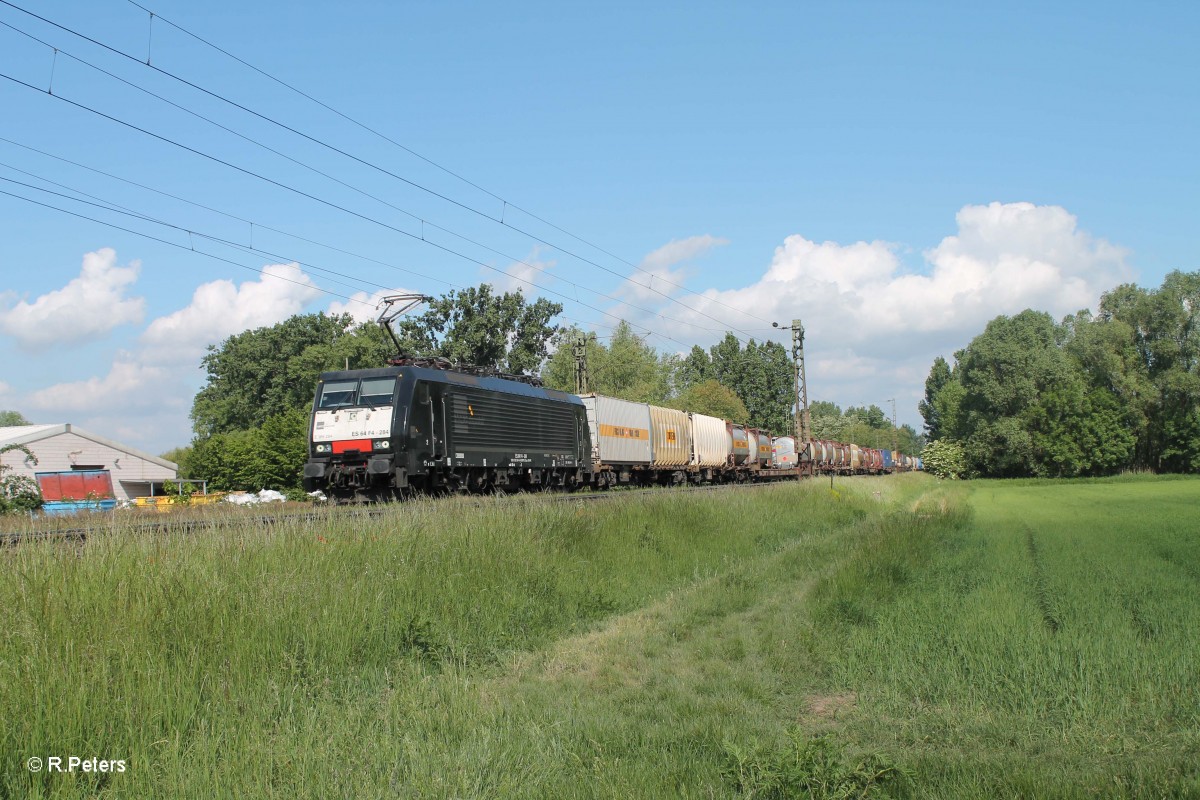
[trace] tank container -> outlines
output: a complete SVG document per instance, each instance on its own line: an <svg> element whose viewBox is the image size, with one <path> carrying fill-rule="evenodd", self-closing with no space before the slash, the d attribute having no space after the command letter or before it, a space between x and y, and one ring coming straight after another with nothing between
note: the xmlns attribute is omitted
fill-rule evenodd
<svg viewBox="0 0 1200 800"><path fill-rule="evenodd" d="M728 430L732 440L732 452L735 465L743 465L747 463L749 459L751 451L751 439L744 427L736 425L731 425Z"/></svg>
<svg viewBox="0 0 1200 800"><path fill-rule="evenodd" d="M777 437L773 443L773 463L775 468L784 469L788 469L796 467L798 463L798 455L796 450L794 437Z"/></svg>

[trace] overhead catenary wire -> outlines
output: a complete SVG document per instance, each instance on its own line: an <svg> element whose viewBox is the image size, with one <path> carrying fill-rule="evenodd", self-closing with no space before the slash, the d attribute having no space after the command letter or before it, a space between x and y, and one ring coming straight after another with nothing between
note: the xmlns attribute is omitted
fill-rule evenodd
<svg viewBox="0 0 1200 800"><path fill-rule="evenodd" d="M307 140L338 153L359 163L379 171L422 191L426 192L458 207L489 220L503 225L518 233L531 239L590 265L598 268L623 280L628 280L627 276L621 274L601 264L546 240L528 231L518 228L495 217L456 200L436 191L394 173L373 163L360 158L324 141L320 139L309 135L293 127L258 112L195 83L149 63L149 58L145 62L127 53L61 24L37 14L13 3L8 0L0 0L1 3L44 22L57 28L94 44L124 58L128 59L140 65L145 66L170 78L195 89L207 95L230 105L269 123L277 126ZM651 280L646 284L640 284L643 288L652 293L693 313L706 318L720 325L724 329L743 334L743 336L750 337L749 333L735 326L730 325L726 322L706 312L686 304L667 293L654 288L653 283L655 278L662 282L683 290L689 293L700 297L706 301L721 305L743 314L749 317L764 322L768 321L750 313L726 304L714 298L708 297L678 284L676 284L667 279L649 272L638 267L623 259L618 259L641 272L650 276ZM466 180L432 161L424 157L414 153L414 155L427 161L435 166L474 186L471 182ZM273 80L299 93L325 107L323 103L314 99L285 83L268 75ZM432 223L408 212L402 209L397 209L421 221L423 229L425 224L430 224L431 226L438 227ZM165 22L181 30L190 36L195 36L194 34L181 28L165 18L159 17ZM587 244L587 242L550 223L546 223L567 234ZM208 46L213 47L222 53L226 52L199 37L195 37ZM135 3L133 4L155 17L154 13L144 7ZM476 245L491 250L488 246L468 239L465 239ZM401 145L384 136L387 140L407 151L413 152ZM504 200L504 203L527 213L517 205ZM502 200L500 197L480 187L476 187L488 194ZM464 239L461 235L447 229L442 229L446 232ZM703 326L698 326L693 323L681 323L691 325L699 329L704 330ZM665 314L650 312L657 316L665 318ZM234 56L229 56L244 64L246 63ZM339 112L333 111L340 116L350 119ZM368 128L366 129L377 135L382 135ZM48 47L55 47L47 43L41 42ZM337 179L325 176L340 183L343 183ZM501 253L497 254L504 255L507 259L511 257ZM75 58L83 63L89 63L77 58ZM539 219L536 215L530 214L530 216ZM24 32L14 28L23 34ZM251 68L261 72L252 66ZM521 261L518 259L512 259L515 261ZM361 123L354 122L360 126ZM122 79L117 79L129 83Z"/></svg>
<svg viewBox="0 0 1200 800"><path fill-rule="evenodd" d="M94 203L65 195L35 186L0 176L0 180L16 184L39 191L47 193L73 201L82 203L117 213L126 214L133 217L182 232L188 233L189 237L195 236L241 250L245 252L251 252L271 258L295 263L299 266L304 266L324 273L336 275L340 277L346 277L357 280L361 283L366 283L381 289L387 289L391 288L384 285L355 278L325 267L324 267L284 255L257 248L249 247L241 243L204 233L200 231L172 223L133 211L92 196L95 199L100 200L100 203ZM49 208L53 208L78 217L103 224L107 224L118 229L147 237L157 241L167 241L157 237L155 237L125 228L121 226L112 225L99 220L62 209L8 192L4 192L4 194L28 201ZM575 300L576 304L582 307L611 318L618 322L626 321L617 315L583 302ZM645 331L647 335L654 335L663 338L670 338L647 327L626 322L634 329L640 328ZM420 277L454 286L456 284L409 270L401 270ZM508 276L515 280L539 288L544 288L538 286L532 282L515 276ZM70 187L66 187L61 184L55 184L81 195L85 193ZM366 302L353 298L347 297L344 295L336 295L353 302ZM49 183L56 183L37 176L33 176L40 180L45 180ZM23 170L17 170L18 171L28 175L29 173ZM474 262L484 266L488 266L478 262ZM12 169L8 165L2 165ZM564 319L570 319L565 316ZM255 270L261 272L261 270Z"/></svg>
<svg viewBox="0 0 1200 800"><path fill-rule="evenodd" d="M294 236L293 234L241 217L223 212L204 205L195 203L179 196L167 193L130 181L109 174L66 159L59 159L77 166L126 182L144 189L166 195L185 203L191 204L240 221L246 223L252 227L256 225L262 228L274 231L286 236ZM518 278L505 271L479 261L469 258L469 257L451 250L446 251L463 258L468 258L471 262L496 272L512 279L554 294L566 300L570 301L573 299L566 295L547 288L527 280ZM420 277L454 286L446 281L428 276L410 269L403 268L384 262L373 259L366 259L378 264L409 273L417 277ZM294 237L321 247L325 247L357 257L367 258L324 243L302 237ZM575 287L594 294L601 297L620 303L625 301L590 288L571 283L569 284ZM572 300L578 304L602 314L618 320L622 319L620 316L606 311L603 311L580 301L576 297ZM634 327L642 328L648 335L654 335L679 344L678 340L655 331L647 326L642 325L638 325ZM19 147L37 152L52 158L60 158L51 154L45 152L11 140L0 137L1 140L14 144ZM25 171L10 166L9 168L51 183L55 183L39 176L35 176ZM633 305L626 302L629 307L648 313L654 313ZM84 194L70 187L63 187L80 194ZM228 240L221 240L233 245L236 244ZM259 252L269 255L275 255L260 250Z"/></svg>
<svg viewBox="0 0 1200 800"><path fill-rule="evenodd" d="M508 225L504 218L504 211L510 207L652 278L657 278L668 285L700 297L705 296L684 286L657 275L554 223L467 178L461 174L409 147L276 76L247 61L192 31L162 16L134 0L126 0L132 5L147 13L152 23L155 18L212 49L323 108L342 119L371 134L500 202L502 206L501 216L497 221L501 224ZM712 298L705 298L718 305L762 322L771 322L752 313Z"/></svg>
<svg viewBox="0 0 1200 800"><path fill-rule="evenodd" d="M572 298L562 293L539 284L512 275L499 268L423 236L418 235L302 190L184 144L61 95L52 95L40 88L5 73L0 73L0 77L21 86L91 113L244 174L360 219L429 245L446 253L539 289L568 301ZM577 287L637 309L627 301L577 284L571 284ZM682 342L670 336L641 325L646 330L652 334L682 346ZM535 269L534 265L508 256L503 256ZM621 318L608 312L600 311L606 315ZM661 313L655 316L666 318ZM702 328L691 323L682 323Z"/></svg>
<svg viewBox="0 0 1200 800"><path fill-rule="evenodd" d="M0 194L35 205L140 237L178 249L196 254L259 274L264 277L282 281L317 291L325 295L342 299L348 302L367 306L374 309L374 304L357 298L330 291L314 284L299 281L198 249L191 245L186 245L113 223L0 189ZM602 323L586 323L561 314L557 316L567 321L613 329ZM202 238L220 241L216 238L197 233ZM243 246L239 246L244 250L249 250ZM189 234L195 233L189 230Z"/></svg>
<svg viewBox="0 0 1200 800"><path fill-rule="evenodd" d="M270 274L260 268L253 267L159 237L89 216L0 189L1 194L29 203L141 237L179 249L199 254L244 269L264 275ZM352 302L365 302L348 296L322 289L312 284L294 280L279 275L269 275L277 279L319 291L325 294Z"/></svg>
<svg viewBox="0 0 1200 800"><path fill-rule="evenodd" d="M74 55L55 49L56 53L61 52L66 56L105 75L229 133L353 191L401 213L420 223L423 229L419 237L422 242L427 241L423 230L426 225L520 265L534 269L538 267L526 261L498 250L488 245L427 220L384 199L363 190L265 144L144 88ZM716 330L661 314L635 305L619 298L567 281L571 285L626 305L637 311L701 330L712 331ZM1 20L1 25L17 32L47 47L54 46ZM256 173L248 173L256 177L264 178ZM254 223L249 222L252 235ZM168 139L163 139L174 144L178 143ZM233 166L227 162L221 161L224 165ZM144 133L149 132L137 127Z"/></svg>

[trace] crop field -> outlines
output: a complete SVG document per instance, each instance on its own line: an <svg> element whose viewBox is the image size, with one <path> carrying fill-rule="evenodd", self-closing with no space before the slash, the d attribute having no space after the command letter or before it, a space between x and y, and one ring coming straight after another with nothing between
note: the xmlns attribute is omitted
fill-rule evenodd
<svg viewBox="0 0 1200 800"><path fill-rule="evenodd" d="M82 545L38 542L0 549L0 797L745 797L1200 797L1200 479L1134 478L1103 481L938 483L924 474L775 485L751 491L698 493L667 491L591 504L551 503L534 495L482 502L424 501L398 507L370 523L343 517L185 535L136 533L115 523ZM110 761L108 772L51 770L51 758Z"/></svg>

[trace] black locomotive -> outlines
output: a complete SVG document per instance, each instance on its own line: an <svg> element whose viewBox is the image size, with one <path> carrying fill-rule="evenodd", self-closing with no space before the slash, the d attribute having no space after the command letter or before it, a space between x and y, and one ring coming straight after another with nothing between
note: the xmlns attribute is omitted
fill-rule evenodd
<svg viewBox="0 0 1200 800"><path fill-rule="evenodd" d="M591 483L592 448L584 405L580 397L513 379L412 365L322 373L314 400L309 456L302 480L307 491L322 490L337 500L384 500L425 492L511 490L535 487L577 488Z"/></svg>

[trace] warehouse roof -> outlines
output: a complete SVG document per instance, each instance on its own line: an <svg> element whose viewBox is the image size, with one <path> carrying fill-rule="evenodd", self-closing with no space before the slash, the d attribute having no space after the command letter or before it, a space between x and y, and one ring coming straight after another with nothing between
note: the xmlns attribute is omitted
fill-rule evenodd
<svg viewBox="0 0 1200 800"><path fill-rule="evenodd" d="M70 433L108 447L125 452L133 456L159 465L172 470L178 470L178 465L161 458L89 432L69 423L41 424L20 426L0 427L0 447L12 444L28 445L41 440L66 433Z"/></svg>

